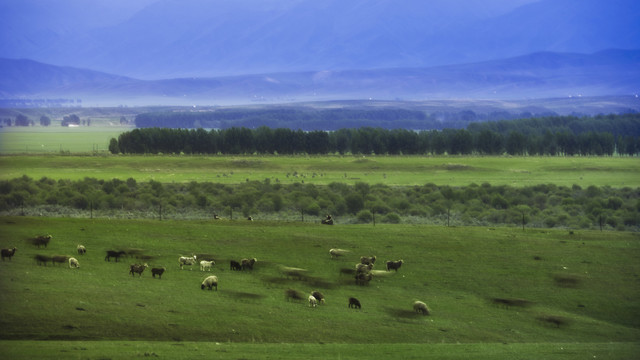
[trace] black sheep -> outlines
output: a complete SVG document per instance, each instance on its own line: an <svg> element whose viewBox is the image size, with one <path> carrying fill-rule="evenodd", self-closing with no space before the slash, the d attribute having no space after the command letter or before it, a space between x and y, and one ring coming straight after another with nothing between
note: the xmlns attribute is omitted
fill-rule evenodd
<svg viewBox="0 0 640 360"><path fill-rule="evenodd" d="M361 309L361 304L358 299L351 297L349 299L349 308L356 308Z"/></svg>
<svg viewBox="0 0 640 360"><path fill-rule="evenodd" d="M14 247L11 249L2 249L1 252L1 257L3 262L5 258L6 257L7 257L11 260L12 257L15 253L17 249Z"/></svg>

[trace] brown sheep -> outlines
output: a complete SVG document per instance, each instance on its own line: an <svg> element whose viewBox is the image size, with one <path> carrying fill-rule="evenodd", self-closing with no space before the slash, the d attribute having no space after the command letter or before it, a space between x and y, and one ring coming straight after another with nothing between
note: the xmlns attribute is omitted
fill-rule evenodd
<svg viewBox="0 0 640 360"><path fill-rule="evenodd" d="M246 258L241 260L241 264L242 270L253 270L253 267L255 263L257 260L256 258L248 259L247 259Z"/></svg>
<svg viewBox="0 0 640 360"><path fill-rule="evenodd" d="M139 274L139 276L140 278L142 273L148 266L146 263L142 265L138 264L131 264L129 273L133 276L137 273Z"/></svg>
<svg viewBox="0 0 640 360"><path fill-rule="evenodd" d="M38 236L37 236L30 241L39 248L42 245L46 248L52 237L51 235L45 235L47 236L42 235Z"/></svg>

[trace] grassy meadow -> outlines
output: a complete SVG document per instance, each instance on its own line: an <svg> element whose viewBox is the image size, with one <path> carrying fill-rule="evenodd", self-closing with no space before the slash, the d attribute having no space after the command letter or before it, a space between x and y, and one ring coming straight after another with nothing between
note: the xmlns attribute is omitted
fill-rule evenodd
<svg viewBox="0 0 640 360"><path fill-rule="evenodd" d="M211 358L294 359L363 358L506 359L634 359L640 357L640 235L623 231L578 231L500 227L446 227L422 225L334 225L278 221L176 221L27 217L0 217L0 248L18 248L13 259L0 262L0 357L15 359L45 358L124 359L147 357L182 359ZM640 187L640 162L635 158L558 157L360 156L116 156L107 154L108 141L127 128L93 127L0 129L0 181L26 175L35 179L133 178L139 181L240 183L249 180L326 185L335 182L411 186L429 183L465 186L471 183L518 186L542 184L625 187ZM405 260L399 272L378 274L368 286L355 286L352 276L340 275L340 269L352 269L362 255L377 255L377 270L384 269L384 260ZM168 268L161 280L152 278L148 268L141 277L128 275L128 265L141 260L104 261L106 249L144 248L150 267L163 266ZM207 275L194 266L193 270L179 270L178 256L208 253L218 261L211 273L220 277L219 291L201 291L200 284ZM305 292L319 290L326 295L326 304L311 309L306 302L285 302L283 291L289 287ZM76 256L81 268L72 270L66 265L37 266L35 254ZM229 271L229 259L258 258L254 272ZM308 269L307 281L287 278L280 273L281 265ZM412 300L425 300L433 313L429 316L416 315L411 308ZM31 245L26 240L40 234L54 235L47 249ZM330 259L329 248L350 249L347 257ZM362 301L362 310L348 309L347 299L353 295ZM495 298L524 300L509 307L491 302ZM85 256L74 255L79 242L89 249Z"/></svg>
<svg viewBox="0 0 640 360"><path fill-rule="evenodd" d="M47 178L76 180L91 177L107 180L118 178L122 180L132 177L138 181L183 182L210 182L230 184L253 180L262 181L266 179L285 184L300 182L324 185L334 182L353 184L357 182L403 186L423 185L427 183L446 184L453 186L488 183L495 185L526 186L544 183L553 183L559 186L579 185L584 188L590 186L635 187L640 186L640 162L637 158L619 157L606 158L598 157L488 157L466 156L324 156L318 157L296 156L100 156L29 155L25 156L0 156L0 181L26 175L35 179Z"/></svg>
<svg viewBox="0 0 640 360"><path fill-rule="evenodd" d="M226 221L170 221L7 217L0 219L0 247L18 247L15 258L1 262L0 299L1 337L13 358L54 358L61 355L88 358L125 358L130 355L180 358L219 357L285 358L299 355L357 358L398 355L403 358L422 358L426 352L437 358L467 358L471 353L488 358L565 358L632 358L638 354L640 335L639 275L640 239L637 233L552 230L519 230L514 228L446 227L400 225L327 226L305 223ZM356 286L351 276L339 274L342 268L352 269L362 255L377 255L377 269L384 269L384 261L402 259L406 262L397 273L381 273L367 286ZM150 267L161 266L168 268L161 280L152 278L149 269L140 277L128 275L128 264L139 261L129 257L117 262L103 260L107 249L144 248ZM200 290L200 283L210 273L178 268L178 255L209 254L218 261L211 273L219 276L219 291ZM326 304L311 309L306 302L285 302L283 291L289 287L305 292L319 290L326 295ZM69 269L67 265L37 266L33 258L36 254L77 256L81 268ZM229 260L255 256L258 260L253 272L229 271ZM304 281L283 277L280 266L305 268L310 276ZM49 233L54 236L48 247L39 249L27 242L28 237ZM412 300L425 300L433 313L429 316L416 315L411 308ZM527 306L492 304L494 298L526 300ZM330 259L328 249L336 247L350 250L346 257ZM362 310L348 309L346 300L353 295L362 301ZM85 256L74 255L78 242L89 249Z"/></svg>

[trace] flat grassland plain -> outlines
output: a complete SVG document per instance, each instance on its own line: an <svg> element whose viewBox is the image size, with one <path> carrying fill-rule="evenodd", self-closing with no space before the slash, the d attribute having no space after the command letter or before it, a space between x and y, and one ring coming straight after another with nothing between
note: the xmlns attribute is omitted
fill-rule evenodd
<svg viewBox="0 0 640 360"><path fill-rule="evenodd" d="M308 223L226 221L169 221L7 217L0 219L0 246L18 248L14 257L1 263L0 318L3 352L13 358L124 358L152 356L178 358L231 357L280 358L379 358L393 356L407 358L632 358L640 352L640 289L638 285L640 238L637 233L527 229L390 225L325 226ZM383 270L366 286L355 285L352 275L342 275L341 269L353 269L361 255L377 255L376 270ZM178 255L212 255L217 261L211 272L178 267ZM285 301L284 290L292 287L308 295L313 289L325 293L326 303L312 309L306 301ZM71 270L67 264L38 266L34 259L35 254L76 256L81 268ZM130 258L105 261L106 249L144 248L145 260ZM254 271L230 271L229 260L257 257ZM47 249L28 244L27 239L46 232L54 235ZM213 273L219 277L218 291L200 290L202 280ZM307 269L305 280L284 276L281 266ZM430 317L414 313L411 305L413 300L424 300L431 309ZM144 261L150 266L141 276L129 274L129 264ZM385 272L385 260L405 260L398 272ZM344 256L333 260L328 253L331 247L351 250ZM161 279L151 277L150 267L167 267ZM348 297L359 298L362 309L348 308ZM89 249L83 257L74 253L78 242Z"/></svg>
<svg viewBox="0 0 640 360"><path fill-rule="evenodd" d="M323 225L307 223L227 221L174 221L6 217L0 218L0 248L17 248L15 256L0 263L0 335L3 357L14 359L52 358L125 359L150 357L180 359L213 358L327 359L331 358L538 359L634 359L640 357L640 239L638 233L502 228L407 225ZM547 183L561 185L640 186L640 163L636 158L446 157L333 156L320 157L290 156L111 156L96 148L94 135L87 135L77 152L60 146L51 153L0 156L1 180L21 176L78 179L86 177L186 182L193 181L236 183L252 180L276 179L284 183L303 181L316 184L365 182L404 186L429 183L465 186L469 183L520 186ZM353 269L361 255L377 255L376 270L383 270L366 286L356 286L352 275L342 275L341 269ZM178 255L207 254L217 259L212 273L178 268ZM289 287L306 293L318 289L326 295L326 304L311 309L306 301L285 301L284 292ZM34 259L35 254L76 256L81 268L72 270L66 264L38 266ZM143 248L147 259L125 258L118 262L104 260L106 249ZM254 271L229 271L229 259L258 258ZM304 280L284 276L280 270L283 265L309 270ZM210 274L219 276L219 291L200 290L201 281ZM39 249L26 240L40 234L54 235L48 247ZM426 301L432 312L429 317L413 313L412 300ZM141 277L129 275L129 264L144 261L150 265ZM384 271L384 260L405 260L398 273ZM331 247L351 250L346 256L333 260L328 254ZM151 278L150 267L167 267L162 279ZM363 309L349 309L347 298L359 298ZM75 254L76 245L82 243L89 249L85 256ZM73 142L82 143L75 134Z"/></svg>

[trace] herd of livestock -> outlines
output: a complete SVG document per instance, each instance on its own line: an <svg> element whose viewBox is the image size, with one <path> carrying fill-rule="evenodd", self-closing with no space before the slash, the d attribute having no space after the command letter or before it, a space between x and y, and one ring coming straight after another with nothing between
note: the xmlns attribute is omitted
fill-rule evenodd
<svg viewBox="0 0 640 360"><path fill-rule="evenodd" d="M381 275L392 270L397 272L403 264L403 260L386 262L386 270L374 270L374 265L376 261L376 256L362 256L354 269L343 269L342 272L353 275L357 285L367 285L374 276ZM325 298L322 293L316 290L307 295L300 291L288 288L285 292L285 300L308 301L310 307L315 307L319 304L325 304ZM198 255L181 256L177 259L180 270L189 265L190 269L199 263L201 271L210 271L215 264L215 260L211 258L201 259L198 263ZM34 257L38 265L45 265L49 262L54 264L67 263L70 268L79 268L80 264L77 258L63 255L57 255L51 256L38 254ZM122 256L133 256L139 259L145 259L139 248L128 251L118 250L107 250L104 260L109 262L112 258L116 263ZM258 260L255 258L245 258L238 261L230 260L230 271L251 271ZM280 271L285 277L302 280L306 278L306 269L287 267L282 266ZM205 278L200 285L201 289L218 290L218 276L210 275ZM51 234L30 239L31 243L39 248L44 245L45 249L52 238ZM413 301L413 311L429 316L430 310L423 301ZM129 265L129 274L141 276L147 267L147 263ZM3 262L7 257L9 261L15 255L17 248L0 249ZM347 254L349 250L339 249L330 249L329 252L332 259L336 259ZM151 271L152 277L161 279L166 267L152 267ZM361 309L361 303L357 298L351 297L348 300L348 308ZM77 245L76 251L79 256L84 255L87 250L84 245Z"/></svg>

